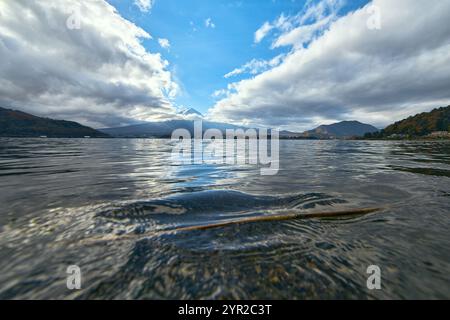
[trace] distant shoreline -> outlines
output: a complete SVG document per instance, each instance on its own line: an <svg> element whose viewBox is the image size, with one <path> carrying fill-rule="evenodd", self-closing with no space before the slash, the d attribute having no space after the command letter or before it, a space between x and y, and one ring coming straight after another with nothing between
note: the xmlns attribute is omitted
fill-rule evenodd
<svg viewBox="0 0 450 320"><path fill-rule="evenodd" d="M450 138L431 138L427 137L409 138L400 139L386 138L371 139L365 138L332 139L306 138L286 138L280 137L279 140L286 141L390 141L394 142L399 141L412 141L437 142L450 141ZM112 140L135 139L158 140L171 140L171 137L88 137L90 138L82 137L49 137L27 136L0 136L0 139L38 139L42 140L51 139L66 139L89 140ZM269 135L267 138L268 139L272 138ZM190 139L194 141L194 138Z"/></svg>

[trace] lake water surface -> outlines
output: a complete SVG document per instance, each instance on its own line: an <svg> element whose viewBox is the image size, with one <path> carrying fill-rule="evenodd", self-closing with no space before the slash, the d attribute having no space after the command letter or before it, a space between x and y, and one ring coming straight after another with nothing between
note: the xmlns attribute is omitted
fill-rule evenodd
<svg viewBox="0 0 450 320"><path fill-rule="evenodd" d="M280 173L274 176L261 176L259 167L248 165L179 165L170 160L172 147L170 140L24 139L0 139L0 298L51 299L58 298L103 299L346 299L450 298L450 142L280 141ZM340 218L259 222L226 226L213 229L171 232L179 228L219 223L242 218L299 213L323 212L372 207L382 208L379 212L361 216ZM70 264L80 266L82 274L82 290L71 291L66 288L67 268ZM382 290L367 290L367 267L377 265L381 270Z"/></svg>

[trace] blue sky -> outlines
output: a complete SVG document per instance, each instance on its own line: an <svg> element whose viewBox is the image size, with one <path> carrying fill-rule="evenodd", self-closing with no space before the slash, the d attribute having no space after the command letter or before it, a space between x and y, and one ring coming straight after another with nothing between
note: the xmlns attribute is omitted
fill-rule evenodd
<svg viewBox="0 0 450 320"><path fill-rule="evenodd" d="M282 53L288 52L292 48L286 47L271 49L269 36L258 44L254 43L255 32L267 21L273 21L281 15L292 16L302 11L306 5L306 0L243 0L239 1L227 0L155 0L149 12L143 12L134 4L134 0L108 0L123 16L149 33L153 39L143 41L144 45L150 52L160 52L165 59L169 61L171 74L181 87L180 93L175 100L175 104L179 106L192 107L203 113L207 112L208 108L212 107L217 99L212 96L215 91L226 88L229 83L249 77L249 74L242 74L227 80L224 75L254 59L261 59L268 60ZM345 3L339 14L344 15L366 4L369 0L352 0ZM157 41L159 38L168 39L170 43L170 50L162 49ZM211 19L214 27L206 26L207 19Z"/></svg>

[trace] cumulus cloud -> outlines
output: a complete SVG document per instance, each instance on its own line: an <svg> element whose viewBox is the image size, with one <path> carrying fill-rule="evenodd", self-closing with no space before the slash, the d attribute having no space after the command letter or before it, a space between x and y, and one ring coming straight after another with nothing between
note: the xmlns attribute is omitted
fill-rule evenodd
<svg viewBox="0 0 450 320"><path fill-rule="evenodd" d="M170 117L176 112L170 100L178 93L178 87L167 68L169 64L157 53L150 53L142 46L141 39L152 39L149 34L137 26L121 17L115 9L105 1L60 0L44 1L13 0L15 1L0 1L0 105L4 107L12 107L43 116L72 120L96 127L115 126L129 123L129 121L163 119ZM67 23L69 17L79 21L74 24ZM80 28L67 28L73 25Z"/></svg>
<svg viewBox="0 0 450 320"><path fill-rule="evenodd" d="M210 110L208 117L219 121L246 122L298 130L309 129L318 124L347 119L354 119L371 123L380 127L418 112L450 103L450 2L437 0L375 0L365 7L338 18L333 18L322 34L311 37L305 35L304 26L313 25L333 15L329 11L322 14L320 10L306 10L297 17L298 25L292 27L292 21L284 17L285 29L276 39L274 43L293 46L281 64L254 77L231 84L232 90ZM372 18L373 10L368 10L369 6L376 7L381 15L381 30L368 28L368 20ZM292 32L299 28L304 31L293 37Z"/></svg>
<svg viewBox="0 0 450 320"><path fill-rule="evenodd" d="M166 49L170 49L170 43L168 39L160 38L158 40L159 45L163 48Z"/></svg>
<svg viewBox="0 0 450 320"><path fill-rule="evenodd" d="M144 12L148 12L152 9L154 2L154 0L134 0L134 4L140 9L140 11Z"/></svg>

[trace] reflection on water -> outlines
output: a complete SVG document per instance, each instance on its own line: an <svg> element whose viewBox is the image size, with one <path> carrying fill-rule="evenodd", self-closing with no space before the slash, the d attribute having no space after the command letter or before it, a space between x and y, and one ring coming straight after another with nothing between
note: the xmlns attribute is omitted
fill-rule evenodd
<svg viewBox="0 0 450 320"><path fill-rule="evenodd" d="M275 176L261 176L258 166L216 164L212 161L202 165L184 165L171 162L171 143L166 140L142 140L0 139L0 298L260 298L360 298L364 299L399 298L450 298L449 214L450 210L450 143L442 142L286 141L280 141L280 173ZM275 214L305 213L380 206L382 211L368 215L335 219L272 221L232 225L215 229L173 233L151 233L155 231ZM66 287L66 267L77 264L82 269L82 291L69 291ZM382 291L368 291L366 268L376 264L382 269ZM88 241L100 237L110 241Z"/></svg>

